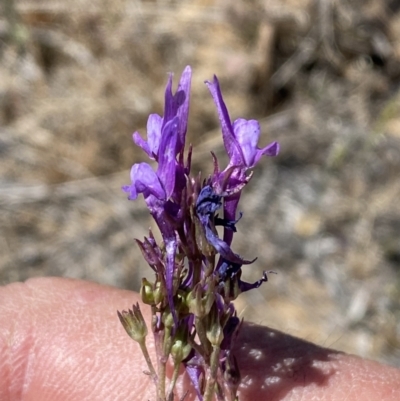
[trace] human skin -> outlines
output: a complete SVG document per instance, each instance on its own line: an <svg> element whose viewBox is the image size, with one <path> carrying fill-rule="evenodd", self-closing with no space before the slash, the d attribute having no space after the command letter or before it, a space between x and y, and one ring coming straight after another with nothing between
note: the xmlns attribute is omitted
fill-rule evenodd
<svg viewBox="0 0 400 401"><path fill-rule="evenodd" d="M153 385L149 377L143 374L146 367L138 345L127 336L116 315L116 310L128 309L141 298L136 293L82 281L57 278L38 278L22 283L14 283L0 288L0 401L144 401L155 399ZM235 351L242 376L240 391L240 401L266 400L271 401L286 400L392 401L400 401L400 370L356 357L320 347L262 326L245 324L238 339ZM184 379L179 382L178 392L183 395L188 381ZM154 358L154 350L149 339L149 349ZM194 400L193 394L189 394L185 400Z"/></svg>

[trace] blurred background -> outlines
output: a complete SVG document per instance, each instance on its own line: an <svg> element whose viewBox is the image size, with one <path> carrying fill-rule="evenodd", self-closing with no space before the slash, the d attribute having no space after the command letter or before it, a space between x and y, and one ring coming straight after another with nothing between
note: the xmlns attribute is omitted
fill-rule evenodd
<svg viewBox="0 0 400 401"><path fill-rule="evenodd" d="M237 303L241 316L317 343L400 367L400 0L195 0L191 1L79 0L2 0L0 24L0 284L41 276L75 277L137 291L142 277L151 275L133 239L144 237L151 222L142 201L129 202L119 187L129 183L130 165L146 158L132 143L131 134L138 129L144 136L148 113L162 111L167 72L175 72L175 84L185 65L190 64L194 71L188 142L195 144L194 171L210 172L212 150L225 161L216 110L203 81L217 74L232 118L258 118L262 127L261 146L278 139L282 149L279 157L262 159L238 208L244 212L233 249L247 259L259 256L256 263L243 269L246 280L257 280L264 269L278 272L258 290L241 296Z"/></svg>

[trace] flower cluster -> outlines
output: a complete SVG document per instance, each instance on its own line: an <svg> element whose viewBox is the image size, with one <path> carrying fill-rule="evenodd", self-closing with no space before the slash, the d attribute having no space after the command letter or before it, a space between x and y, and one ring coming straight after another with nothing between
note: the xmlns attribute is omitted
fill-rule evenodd
<svg viewBox="0 0 400 401"><path fill-rule="evenodd" d="M215 396L220 400L236 400L240 376L232 348L241 323L231 302L241 293L258 287L267 280L267 272L256 283L248 283L241 280L242 266L255 262L243 258L232 250L231 244L241 213L237 218L237 209L242 190L251 178L250 169L254 168L263 155L276 156L280 146L275 142L263 148L257 148L260 131L259 123L254 120L237 119L232 124L222 96L218 80L215 76L212 82L206 81L217 109L222 131L224 145L230 161L225 169L221 170L216 156L212 153L214 172L203 181L199 175L191 176L191 145L185 157L185 140L188 123L191 77L191 69L188 65L183 72L176 93L172 92L172 74L168 80L165 93L164 117L151 113L147 123L147 141L135 132L132 139L157 165L156 171L147 163L134 164L131 170L131 184L123 187L132 201L142 194L147 206L161 233L162 242L158 244L152 232L142 241L136 240L155 277L153 282L143 279L141 293L142 301L152 307L152 327L157 353L157 370L153 366L145 346L147 329L137 304L132 310L119 313L120 320L130 336L141 345L152 377L157 387L157 401L172 401L180 366L184 366L199 400L209 401ZM167 389L166 378L166 364L172 362L174 369ZM223 226L223 238L219 237L216 226ZM223 212L223 218L216 214L220 208Z"/></svg>

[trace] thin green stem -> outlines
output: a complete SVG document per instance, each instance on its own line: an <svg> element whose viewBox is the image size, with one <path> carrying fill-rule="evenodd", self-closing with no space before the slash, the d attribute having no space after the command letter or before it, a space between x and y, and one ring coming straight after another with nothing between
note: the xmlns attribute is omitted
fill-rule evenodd
<svg viewBox="0 0 400 401"><path fill-rule="evenodd" d="M157 381L157 375L152 363L150 356L145 343L145 342L144 338L143 341L139 342L140 347L147 364L150 374L155 384Z"/></svg>
<svg viewBox="0 0 400 401"><path fill-rule="evenodd" d="M158 395L159 399L163 401L166 400L166 365L171 346L171 331L170 327L166 326L163 334L162 355L158 357L158 370L159 374L158 391Z"/></svg>
<svg viewBox="0 0 400 401"><path fill-rule="evenodd" d="M160 361L159 366L159 373L158 392L158 397L160 401L164 401L166 400L165 389L166 369L166 363L162 361Z"/></svg>
<svg viewBox="0 0 400 401"><path fill-rule="evenodd" d="M206 332L202 318L200 318L196 317L195 322L196 331L200 341L201 346L202 345L206 355L204 355L206 359L207 359L210 354L211 349L210 348L210 343L207 338Z"/></svg>
<svg viewBox="0 0 400 401"><path fill-rule="evenodd" d="M165 328L164 338L163 351L163 353L166 359L170 353L172 344L171 332L171 328L167 326Z"/></svg>
<svg viewBox="0 0 400 401"><path fill-rule="evenodd" d="M177 379L179 375L179 373L180 363L176 363L176 361L174 364L174 368L173 373L170 384L168 394L168 401L174 400L173 399L173 391L176 384Z"/></svg>
<svg viewBox="0 0 400 401"><path fill-rule="evenodd" d="M215 390L216 379L218 367L219 355L220 351L220 347L214 345L213 348L211 355L210 362L210 366L208 370L208 374L205 391L203 400L206 401L211 401L215 393L214 388Z"/></svg>

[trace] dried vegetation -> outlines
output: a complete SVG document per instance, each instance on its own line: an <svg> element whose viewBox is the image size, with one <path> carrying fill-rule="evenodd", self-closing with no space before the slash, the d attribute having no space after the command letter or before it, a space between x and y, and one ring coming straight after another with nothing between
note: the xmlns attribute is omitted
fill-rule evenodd
<svg viewBox="0 0 400 401"><path fill-rule="evenodd" d="M210 149L223 156L215 110L202 81L218 73L232 117L259 118L263 128L262 145L272 140L281 141L281 156L261 164L241 205L244 215L235 249L249 259L257 255L259 261L245 269L249 280L258 278L262 269L274 269L279 275L240 303L244 316L316 342L400 366L400 2L396 0L314 0L192 1L78 0L62 1L4 0L0 24L0 279L3 284L42 275L57 275L87 279L136 290L146 268L132 238L141 238L150 223L142 203L128 202L119 187L128 181L130 165L143 157L132 144L130 134L138 128L143 134L148 113L161 110L167 70L179 73L186 64L192 64L194 72L190 141L196 145L195 166L206 172L211 162Z"/></svg>

